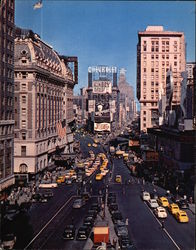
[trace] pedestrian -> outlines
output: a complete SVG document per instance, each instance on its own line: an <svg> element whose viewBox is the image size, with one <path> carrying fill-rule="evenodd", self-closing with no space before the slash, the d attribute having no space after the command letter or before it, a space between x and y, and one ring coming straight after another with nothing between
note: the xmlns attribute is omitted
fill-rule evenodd
<svg viewBox="0 0 196 250"><path fill-rule="evenodd" d="M164 229L165 228L164 224L164 220L162 220L161 223L161 228Z"/></svg>
<svg viewBox="0 0 196 250"><path fill-rule="evenodd" d="M116 247L117 241L115 237L113 240L113 245L116 250Z"/></svg>
<svg viewBox="0 0 196 250"><path fill-rule="evenodd" d="M128 218L126 218L125 225L128 226Z"/></svg>

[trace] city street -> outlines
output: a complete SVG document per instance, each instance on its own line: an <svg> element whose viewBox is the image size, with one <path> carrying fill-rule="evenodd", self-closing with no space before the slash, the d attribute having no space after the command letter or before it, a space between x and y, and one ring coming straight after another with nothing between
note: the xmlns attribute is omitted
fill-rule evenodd
<svg viewBox="0 0 196 250"><path fill-rule="evenodd" d="M178 223L168 211L168 216L165 220L165 230L161 230L161 225L151 210L146 203L142 201L141 196L141 190L143 189L150 192L153 192L154 186L150 183L146 183L143 186L141 179L138 185L138 179L134 178L129 175L129 171L121 159L114 159L114 167L113 180L110 184L110 190L117 193L119 207L124 217L124 219L129 218L129 231L137 249L193 249L195 245L194 241L195 233L195 217L190 210L187 211L190 221L186 224ZM130 178L133 180L133 184L126 185L125 191L126 189L124 196L122 193L122 184L115 184L114 179L116 174L121 174L123 183L126 179ZM159 195L165 196L166 191L156 186L156 189Z"/></svg>
<svg viewBox="0 0 196 250"><path fill-rule="evenodd" d="M149 183L142 184L142 181L130 175L129 171L122 159L113 159L113 167L112 178L109 184L109 192L115 192L117 195L117 202L120 210L123 216L124 220L128 218L128 228L130 236L134 243L137 249L194 249L194 238L195 216L187 210L190 221L186 224L179 224L168 211L168 216L165 220L165 229L163 230L160 222L155 216L152 211L148 206L141 198L141 193L142 189L152 192L155 187L159 195L165 195L166 191ZM77 230L82 224L85 216L92 203L97 200L97 196L104 193L104 188L108 181L109 174L101 181L95 181L95 173L86 179L86 189L90 191L90 179L92 182L92 197L85 206L79 209L73 209L72 205L77 196L77 183L70 186L63 184L54 190L54 197L46 203L40 204L33 204L28 213L29 216L28 227L23 229L26 234L31 231L31 238L29 233L28 236L29 241L24 241L24 237L19 237L15 248L19 249L25 246L29 249L60 249L81 249L85 246L85 241L79 241L75 240L69 241L62 240L63 231L66 225L73 223ZM93 141L88 136L80 138L80 143L83 156L87 157L89 149L86 144ZM118 174L122 175L122 184L115 183L115 176ZM96 153L104 151L101 145L93 149ZM123 184L130 179L132 184ZM125 186L125 194L123 194L123 186Z"/></svg>

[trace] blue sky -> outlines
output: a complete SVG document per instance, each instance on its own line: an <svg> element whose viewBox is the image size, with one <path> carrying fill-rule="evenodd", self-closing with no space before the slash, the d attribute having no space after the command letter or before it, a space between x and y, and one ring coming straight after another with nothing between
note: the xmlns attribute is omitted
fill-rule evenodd
<svg viewBox="0 0 196 250"><path fill-rule="evenodd" d="M75 88L75 93L78 93L80 88L87 85L87 74L88 66L101 65L106 65L126 68L127 72L127 81L136 89L136 60L137 32L144 30L149 25L163 25L165 30L176 31L184 31L187 47L187 61L195 61L195 10L194 1L87 1L43 0L43 9L33 10L33 5L38 0L15 0L16 13L15 16L15 22L17 26L30 29L39 34L43 40L53 46L56 51L64 55L73 55L78 57L79 63L79 83Z"/></svg>

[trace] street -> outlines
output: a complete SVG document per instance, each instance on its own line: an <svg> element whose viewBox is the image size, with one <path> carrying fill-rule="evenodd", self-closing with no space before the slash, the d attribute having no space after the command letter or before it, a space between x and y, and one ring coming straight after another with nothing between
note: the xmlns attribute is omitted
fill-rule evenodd
<svg viewBox="0 0 196 250"><path fill-rule="evenodd" d="M156 188L158 195L165 195L166 191L147 182L143 185L141 179L131 176L129 171L122 159L113 158L113 165L109 161L109 169L113 171L100 181L95 180L96 171L89 177L85 177L86 186L86 190L92 192L92 197L87 201L86 205L79 209L72 209L73 202L77 197L78 182L71 185L62 184L53 189L54 196L46 203L33 203L27 214L20 215L23 216L15 222L14 230L17 236L17 241L15 247L17 249L25 248L26 249L83 249L85 242L76 240L68 241L63 240L62 236L65 226L73 222L77 230L82 225L85 216L92 203L96 201L98 196L104 194L106 185L109 184L109 192L115 192L117 195L117 203L124 220L128 219L128 226L129 234L137 250L138 249L194 249L194 238L195 216L189 211L187 211L190 221L186 224L181 224L176 221L172 215L168 212L168 216L165 220L165 229L161 229L161 222L155 216L153 212L146 203L141 198L141 191L144 190L151 192ZM89 149L88 142L92 143L92 139L88 136L78 138L80 142L82 157L87 158ZM101 144L97 148L91 148L97 154L105 150ZM122 184L115 183L115 175L122 175ZM130 184L125 184L128 180L132 180ZM24 222L21 227L18 226L22 221ZM16 230L20 227L20 231Z"/></svg>

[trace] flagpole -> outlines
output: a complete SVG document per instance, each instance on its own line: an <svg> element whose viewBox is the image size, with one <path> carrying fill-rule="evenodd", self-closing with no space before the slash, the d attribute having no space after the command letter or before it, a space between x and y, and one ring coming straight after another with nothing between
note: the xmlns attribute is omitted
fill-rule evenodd
<svg viewBox="0 0 196 250"><path fill-rule="evenodd" d="M43 8L41 8L41 37L43 40Z"/></svg>

